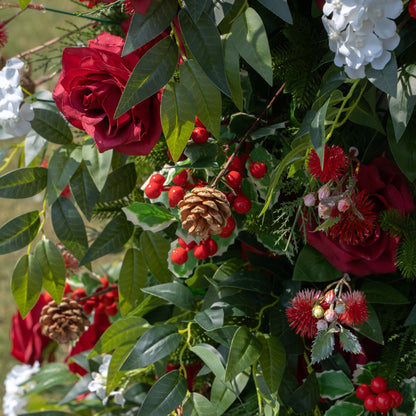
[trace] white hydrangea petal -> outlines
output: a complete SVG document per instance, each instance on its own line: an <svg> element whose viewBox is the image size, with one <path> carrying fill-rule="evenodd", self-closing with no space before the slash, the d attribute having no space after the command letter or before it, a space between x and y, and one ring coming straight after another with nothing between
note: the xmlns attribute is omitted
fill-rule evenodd
<svg viewBox="0 0 416 416"><path fill-rule="evenodd" d="M403 2L400 0L387 0L384 5L384 16L388 18L393 19L398 18L401 13L403 9ZM379 1L381 0L377 0L375 1Z"/></svg>
<svg viewBox="0 0 416 416"><path fill-rule="evenodd" d="M391 58L391 53L388 51L384 51L382 55L379 57L373 60L372 59L371 65L374 69L379 70L385 69L384 68L390 60Z"/></svg>
<svg viewBox="0 0 416 416"><path fill-rule="evenodd" d="M396 32L396 26L395 22L389 19L385 18L383 19L379 19L375 22L374 27L374 31L379 38L384 39L391 38Z"/></svg>
<svg viewBox="0 0 416 416"><path fill-rule="evenodd" d="M344 70L348 77L352 79L360 79L365 77L365 68L366 67L362 66L357 69L354 69L348 66L345 66Z"/></svg>
<svg viewBox="0 0 416 416"><path fill-rule="evenodd" d="M21 137L26 135L31 129L31 124L28 122L18 117L15 119L9 120L4 124L3 125L4 130L6 133L15 137Z"/></svg>
<svg viewBox="0 0 416 416"><path fill-rule="evenodd" d="M24 65L23 61L17 58L10 58L6 63L6 67L12 68L13 69L20 70Z"/></svg>
<svg viewBox="0 0 416 416"><path fill-rule="evenodd" d="M391 51L392 51L399 45L400 41L400 37L396 32L391 38L385 39L382 40L384 49Z"/></svg>
<svg viewBox="0 0 416 416"><path fill-rule="evenodd" d="M32 121L34 118L34 112L33 108L31 104L26 102L21 107L19 113L19 115L23 120L28 121Z"/></svg>

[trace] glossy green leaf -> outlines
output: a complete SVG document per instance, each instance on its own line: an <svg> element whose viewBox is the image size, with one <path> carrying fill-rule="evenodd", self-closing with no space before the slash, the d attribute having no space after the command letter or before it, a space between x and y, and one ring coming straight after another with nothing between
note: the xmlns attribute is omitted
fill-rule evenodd
<svg viewBox="0 0 416 416"><path fill-rule="evenodd" d="M135 343L128 342L119 346L112 352L112 356L109 367L108 372L106 390L107 395L118 387L122 381L123 376L124 378L125 372L120 370L121 366L134 347Z"/></svg>
<svg viewBox="0 0 416 416"><path fill-rule="evenodd" d="M326 260L322 253L321 253L310 245L306 245L300 252L295 265L293 276L293 280L298 281L323 282L335 280L340 275L340 272Z"/></svg>
<svg viewBox="0 0 416 416"><path fill-rule="evenodd" d="M171 303L180 308L188 310L193 310L194 306L194 299L192 294L188 288L184 285L180 283L176 282L172 282L144 288L141 290L146 293L163 299Z"/></svg>
<svg viewBox="0 0 416 416"><path fill-rule="evenodd" d="M153 385L145 398L143 403L137 415L138 416L165 416L171 413L180 405L186 394L187 390L187 384L186 380L177 369L166 374L162 377Z"/></svg>
<svg viewBox="0 0 416 416"><path fill-rule="evenodd" d="M48 177L47 190L48 202L51 206L60 195L78 168L82 160L81 147L76 147L71 151L63 146L54 151L48 163Z"/></svg>
<svg viewBox="0 0 416 416"><path fill-rule="evenodd" d="M343 371L339 370L340 371L324 371L316 374L319 385L321 398L322 397L326 399L334 400L346 395L354 391L354 387L350 379Z"/></svg>
<svg viewBox="0 0 416 416"><path fill-rule="evenodd" d="M147 278L147 268L145 264L144 259L140 251L133 248L131 248L126 251L120 271L118 283L118 287L120 311L122 315L125 315L140 303L144 296L141 290L146 286Z"/></svg>
<svg viewBox="0 0 416 416"><path fill-rule="evenodd" d="M113 153L113 150L108 150L102 153L99 152L97 147L93 139L89 139L85 141L82 147L82 156L84 160L86 166L94 183L99 191L102 191L110 170Z"/></svg>
<svg viewBox="0 0 416 416"><path fill-rule="evenodd" d="M316 363L321 361L327 358L332 354L334 347L335 343L334 334L332 330L319 331L313 341L311 352L311 362Z"/></svg>
<svg viewBox="0 0 416 416"><path fill-rule="evenodd" d="M279 17L286 22L292 25L293 21L291 14L288 4L287 0L259 0L259 4L260 3L275 14L275 15Z"/></svg>
<svg viewBox="0 0 416 416"><path fill-rule="evenodd" d="M221 94L220 92L202 70L198 63L191 59L184 62L180 67L180 80L187 90L192 99L196 114L201 121L212 134L213 136L218 137L220 132L221 110Z"/></svg>
<svg viewBox="0 0 416 416"><path fill-rule="evenodd" d="M386 65L382 70L376 70L371 67L371 65L367 65L365 72L367 77L377 88L391 96L396 97L397 93L397 62L394 54L392 53L390 61Z"/></svg>
<svg viewBox="0 0 416 416"><path fill-rule="evenodd" d="M320 398L319 393L319 386L317 380L316 375L313 371L306 379L301 386L296 389L289 398L288 405L294 409L296 413L301 413L312 412L315 407L318 403Z"/></svg>
<svg viewBox="0 0 416 416"><path fill-rule="evenodd" d="M68 198L63 197L59 197L52 206L51 210L52 224L56 235L65 247L67 249L79 260L83 258L88 248L88 242L85 227L81 217L74 205Z"/></svg>
<svg viewBox="0 0 416 416"><path fill-rule="evenodd" d="M150 327L150 326L146 320L140 317L131 316L122 318L114 322L103 334L95 345L88 358L92 358L98 355L111 352L114 349L124 344L132 343L136 344L137 339L145 333Z"/></svg>
<svg viewBox="0 0 416 416"><path fill-rule="evenodd" d="M171 274L168 268L168 264L167 260L170 247L169 242L160 234L143 231L140 236L140 248L148 268L155 278L162 283L171 281Z"/></svg>
<svg viewBox="0 0 416 416"><path fill-rule="evenodd" d="M191 289L197 290L206 289L209 285L207 278L212 278L218 268L216 265L209 263L198 265L194 272L193 276L189 278L186 282L188 287L193 288Z"/></svg>
<svg viewBox="0 0 416 416"><path fill-rule="evenodd" d="M35 238L38 233L40 223L38 211L31 211L31 212L23 214L9 221L0 228L0 254L6 254L20 249L28 245Z"/></svg>
<svg viewBox="0 0 416 416"><path fill-rule="evenodd" d="M19 259L13 271L11 282L13 296L18 307L22 318L25 318L37 301L41 292L42 286L42 271L36 258L31 254L26 254Z"/></svg>
<svg viewBox="0 0 416 416"><path fill-rule="evenodd" d="M224 2L221 4L217 3L214 12L215 17L218 28L222 35L225 34L229 34L231 31L232 25L236 19L248 6L248 0L234 0L232 3Z"/></svg>
<svg viewBox="0 0 416 416"><path fill-rule="evenodd" d="M121 213L114 217L113 217L89 248L80 262L80 266L91 262L92 261L111 253L116 252L123 248L132 235L134 230L134 225L129 221L127 219L124 213Z"/></svg>
<svg viewBox="0 0 416 416"><path fill-rule="evenodd" d="M12 171L0 177L0 197L14 199L32 197L41 191L46 187L47 183L48 170L42 167L29 167L27 168L23 168Z"/></svg>
<svg viewBox="0 0 416 416"><path fill-rule="evenodd" d="M31 128L42 137L51 142L64 145L72 142L73 138L72 133L68 124L64 118L56 111L42 108L34 108L34 118L31 122Z"/></svg>
<svg viewBox="0 0 416 416"><path fill-rule="evenodd" d="M134 203L122 209L126 215L128 220L134 224L140 226L144 230L154 232L154 233L162 230L168 227L173 222L177 219L172 215L170 211L163 207L148 203L134 202Z"/></svg>
<svg viewBox="0 0 416 416"><path fill-rule="evenodd" d="M210 80L227 96L231 96L231 92L227 80L225 72L224 60L221 42L220 35L215 24L204 11L196 24L184 8L179 13L179 21L181 29L181 33L192 55L201 67Z"/></svg>
<svg viewBox="0 0 416 416"><path fill-rule="evenodd" d="M243 95L240 77L240 64L239 53L234 44L229 34L223 41L224 53L225 69L228 82L229 82L231 94L232 99L237 108L241 111L243 110Z"/></svg>
<svg viewBox="0 0 416 416"><path fill-rule="evenodd" d="M221 308L210 308L202 311L196 314L194 318L197 323L205 330L208 331L216 329L222 327L224 322L224 310Z"/></svg>
<svg viewBox="0 0 416 416"><path fill-rule="evenodd" d="M212 371L214 375L224 381L225 375L225 364L222 356L216 348L209 344L201 343L191 347L190 350L200 358L208 367Z"/></svg>
<svg viewBox="0 0 416 416"><path fill-rule="evenodd" d="M414 305L408 316L405 321L404 326L408 326L416 324L416 305Z"/></svg>
<svg viewBox="0 0 416 416"><path fill-rule="evenodd" d="M83 394L88 392L88 384L92 381L92 377L90 373L87 373L85 376L75 383L75 384L68 392L59 402L59 406L70 402L78 397ZM63 413L63 415L67 415L67 413Z"/></svg>
<svg viewBox="0 0 416 416"><path fill-rule="evenodd" d="M235 377L238 374L242 372L256 361L257 361L261 354L262 350L262 344L255 336L251 334L247 327L241 326L235 333L232 340L226 367L225 381L229 381Z"/></svg>
<svg viewBox="0 0 416 416"><path fill-rule="evenodd" d="M338 415L347 416L359 416L363 414L363 405L350 402L340 401L338 401L326 411L325 416L340 416Z"/></svg>
<svg viewBox="0 0 416 416"><path fill-rule="evenodd" d="M170 36L168 36L158 42L142 56L133 70L125 87L117 107L114 118L117 118L136 105L155 94L166 85L174 72L178 61L178 48L176 44Z"/></svg>
<svg viewBox="0 0 416 416"><path fill-rule="evenodd" d="M183 416L217 416L216 408L206 397L198 393L192 392L187 398L183 406Z"/></svg>
<svg viewBox="0 0 416 416"><path fill-rule="evenodd" d="M164 31L169 25L171 23L177 12L177 2L174 0L152 0L146 14L136 13L133 15L132 19L123 49L122 55L124 56L138 49L153 39Z"/></svg>
<svg viewBox="0 0 416 416"><path fill-rule="evenodd" d="M177 162L181 156L189 140L195 125L195 109L193 105L192 100L185 86L181 83L175 82L171 82L165 86L162 96L161 105L161 119L163 131L169 149L174 162Z"/></svg>
<svg viewBox="0 0 416 416"><path fill-rule="evenodd" d="M43 278L43 287L58 304L60 304L65 288L66 270L65 263L60 251L52 241L43 238L36 246L34 253L42 272Z"/></svg>
<svg viewBox="0 0 416 416"><path fill-rule="evenodd" d="M137 176L135 168L134 163L128 163L113 171L109 174L106 181L103 189L99 195L98 202L103 203L114 201L121 199L127 196L132 192L136 185Z"/></svg>
<svg viewBox="0 0 416 416"><path fill-rule="evenodd" d="M256 338L262 343L262 351L259 358L259 362L263 375L267 387L272 394L277 393L282 380L284 371L286 366L286 351L282 343L278 338L265 334L259 333Z"/></svg>
<svg viewBox="0 0 416 416"><path fill-rule="evenodd" d="M70 413L61 411L53 410L45 410L47 411L43 411L35 412L25 413L25 416L75 416L74 413Z"/></svg>
<svg viewBox="0 0 416 416"><path fill-rule="evenodd" d="M260 17L255 10L249 7L246 11L237 18L233 24L232 29L232 34L231 38L236 48L241 56L269 85L273 86L273 76L271 56L266 30Z"/></svg>
<svg viewBox="0 0 416 416"><path fill-rule="evenodd" d="M331 98L328 98L326 102L323 105L316 113L313 119L312 119L309 133L311 142L320 160L321 168L323 167L324 161L325 135L325 120L327 111Z"/></svg>
<svg viewBox="0 0 416 416"><path fill-rule="evenodd" d="M354 330L358 332L364 336L371 339L376 342L380 344L384 344L383 332L376 312L371 304L367 304L369 314L367 320L362 324L354 327Z"/></svg>
<svg viewBox="0 0 416 416"><path fill-rule="evenodd" d="M367 281L361 286L361 290L365 293L367 302L374 304L406 304L410 303L408 298L401 292L394 287L388 284L381 282L379 282L375 285Z"/></svg>
<svg viewBox="0 0 416 416"><path fill-rule="evenodd" d="M207 0L186 0L186 4L185 6L187 11L191 17L194 22L197 23L201 15L204 10Z"/></svg>
<svg viewBox="0 0 416 416"><path fill-rule="evenodd" d="M247 271L236 272L232 274L219 282L219 287L224 288L236 288L251 292L254 292L266 294L270 293L270 282L264 279L264 277L256 271L245 270Z"/></svg>
<svg viewBox="0 0 416 416"><path fill-rule="evenodd" d="M72 177L70 181L70 189L73 196L77 204L87 219L87 220L91 220L98 197L99 192L87 168L86 167L85 163L81 163L77 170Z"/></svg>
<svg viewBox="0 0 416 416"><path fill-rule="evenodd" d="M162 324L148 329L140 338L130 353L121 367L122 371L138 369L146 367L165 357L175 350L181 341L182 335L178 333L177 329L174 325L166 324Z"/></svg>

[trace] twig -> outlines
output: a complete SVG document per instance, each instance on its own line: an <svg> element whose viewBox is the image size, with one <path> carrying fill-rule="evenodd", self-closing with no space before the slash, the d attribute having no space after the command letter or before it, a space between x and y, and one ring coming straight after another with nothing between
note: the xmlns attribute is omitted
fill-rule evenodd
<svg viewBox="0 0 416 416"><path fill-rule="evenodd" d="M280 94L284 90L285 83L283 83L268 104L264 111L260 114L247 131L243 137L237 145L234 151L211 185L212 188L215 188L219 181L225 174L228 168L231 164L235 157L238 153L243 144L254 130L255 130L260 122L266 114L267 112L273 104L275 100Z"/></svg>

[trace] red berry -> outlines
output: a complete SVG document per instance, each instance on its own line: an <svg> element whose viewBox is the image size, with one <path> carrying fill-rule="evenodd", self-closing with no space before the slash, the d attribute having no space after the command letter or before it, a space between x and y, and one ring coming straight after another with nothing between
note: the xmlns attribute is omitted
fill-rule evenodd
<svg viewBox="0 0 416 416"><path fill-rule="evenodd" d="M173 176L172 182L176 185L183 185L187 182L188 178L188 174L186 170L184 168L183 170L174 177Z"/></svg>
<svg viewBox="0 0 416 416"><path fill-rule="evenodd" d="M372 379L370 385L372 391L376 394L380 393L385 392L387 388L387 384L386 380L382 377L376 377Z"/></svg>
<svg viewBox="0 0 416 416"><path fill-rule="evenodd" d="M244 166L245 164L242 158L243 157L236 155L228 168L231 172L233 170L237 171L241 171L240 172L244 170Z"/></svg>
<svg viewBox="0 0 416 416"><path fill-rule="evenodd" d="M236 212L242 214L248 213L250 210L252 206L250 199L247 197L242 195L236 197L233 202L233 207Z"/></svg>
<svg viewBox="0 0 416 416"><path fill-rule="evenodd" d="M86 293L85 289L81 288L76 288L72 293L72 299L79 301L81 299L87 296ZM83 301L82 303L84 303Z"/></svg>
<svg viewBox="0 0 416 416"><path fill-rule="evenodd" d="M100 290L108 288L109 284L108 279L104 277L102 277L101 276L100 281L102 285L102 288L101 286Z"/></svg>
<svg viewBox="0 0 416 416"><path fill-rule="evenodd" d="M416 0L411 0L409 3L408 7L408 11L411 17L416 19Z"/></svg>
<svg viewBox="0 0 416 416"><path fill-rule="evenodd" d="M233 170L229 172L225 177L227 184L233 189L239 188L241 184L242 180L242 176L240 172Z"/></svg>
<svg viewBox="0 0 416 416"><path fill-rule="evenodd" d="M364 401L364 406L368 411L373 412L377 411L376 400L376 395L372 394L371 394L367 396Z"/></svg>
<svg viewBox="0 0 416 416"><path fill-rule="evenodd" d="M196 245L193 249L193 253L195 257L199 260L203 260L207 258L209 255L209 249L206 244L202 244Z"/></svg>
<svg viewBox="0 0 416 416"><path fill-rule="evenodd" d="M91 313L94 309L96 307L96 303L95 300L91 299L88 299L83 306L83 308L85 312L87 315Z"/></svg>
<svg viewBox="0 0 416 416"><path fill-rule="evenodd" d="M177 247L179 248L174 249L171 254L171 259L173 263L180 265L185 263L188 259L188 254L186 250L182 247Z"/></svg>
<svg viewBox="0 0 416 416"><path fill-rule="evenodd" d="M115 302L116 294L116 293L112 291L104 294L101 299L101 304L105 306L109 306L113 304Z"/></svg>
<svg viewBox="0 0 416 416"><path fill-rule="evenodd" d="M372 393L370 387L366 384L362 384L356 388L356 394L357 398L364 401L367 396Z"/></svg>
<svg viewBox="0 0 416 416"><path fill-rule="evenodd" d="M379 393L376 397L376 407L378 411L382 413L386 413L391 409L393 400L391 396L386 392L381 392L383 393Z"/></svg>
<svg viewBox="0 0 416 416"><path fill-rule="evenodd" d="M210 240L206 240L206 245L208 249L209 255L210 256L212 256L216 254L218 250L218 245L215 240L209 239Z"/></svg>
<svg viewBox="0 0 416 416"><path fill-rule="evenodd" d="M186 242L181 238L179 236L178 241L179 245L183 248L186 249L188 246Z"/></svg>
<svg viewBox="0 0 416 416"><path fill-rule="evenodd" d="M156 182L149 182L144 191L145 195L150 199L154 199L158 198L161 194L164 186Z"/></svg>
<svg viewBox="0 0 416 416"><path fill-rule="evenodd" d="M105 312L106 310L107 315L111 316L115 316L117 314L118 310L117 304L118 303L114 302L112 304L105 307Z"/></svg>
<svg viewBox="0 0 416 416"><path fill-rule="evenodd" d="M233 232L235 228L236 224L236 223L233 217L229 217L227 220L227 224L222 228L222 232L219 235L220 237L225 238L229 237Z"/></svg>
<svg viewBox="0 0 416 416"><path fill-rule="evenodd" d="M205 126L197 116L195 116L195 126L198 127L204 127L205 129Z"/></svg>
<svg viewBox="0 0 416 416"><path fill-rule="evenodd" d="M267 167L265 163L260 161L259 161L252 163L250 166L250 171L251 175L255 178L262 178L266 175L267 171Z"/></svg>
<svg viewBox="0 0 416 416"><path fill-rule="evenodd" d="M231 191L227 193L225 193L225 195L227 199L230 204L231 205L234 200L236 196L237 195L233 192Z"/></svg>
<svg viewBox="0 0 416 416"><path fill-rule="evenodd" d="M392 404L391 407L394 408L399 407L401 404L403 400L403 396L402 395L399 391L395 390L391 390L387 393L391 396L392 400Z"/></svg>
<svg viewBox="0 0 416 416"><path fill-rule="evenodd" d="M201 144L206 143L210 136L210 133L203 127L195 127L191 135L191 139L195 142L193 143Z"/></svg>
<svg viewBox="0 0 416 416"><path fill-rule="evenodd" d="M165 182L165 177L163 175L159 174L155 174L153 175L152 175L149 181L150 182L155 182L161 185L163 185Z"/></svg>
<svg viewBox="0 0 416 416"><path fill-rule="evenodd" d="M168 194L170 207L175 207L177 203L183 199L185 195L185 192L183 188L179 186L172 186L169 190Z"/></svg>

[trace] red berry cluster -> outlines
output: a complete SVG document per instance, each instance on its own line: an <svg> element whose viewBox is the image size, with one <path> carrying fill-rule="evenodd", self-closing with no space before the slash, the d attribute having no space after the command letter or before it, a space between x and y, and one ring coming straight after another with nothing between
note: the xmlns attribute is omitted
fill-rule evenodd
<svg viewBox="0 0 416 416"><path fill-rule="evenodd" d="M175 248L172 252L171 257L172 262L179 265L184 264L188 259L188 252L192 250L193 255L199 260L204 260L209 257L215 255L218 250L218 246L216 242L210 238L203 240L198 244L194 241L187 244L182 238L178 238L179 247Z"/></svg>
<svg viewBox="0 0 416 416"><path fill-rule="evenodd" d="M95 289L93 294L90 296L88 296L84 288L76 288L72 293L72 299L76 300L82 305L84 310L86 314L90 314L94 310L100 308L104 309L105 313L110 316L116 315L118 311L118 296L117 285L115 284L112 285L113 289L110 290L103 293L102 292L109 288L109 281L105 278L101 278L101 286Z"/></svg>
<svg viewBox="0 0 416 416"><path fill-rule="evenodd" d="M382 376L372 378L370 385L362 384L356 388L356 394L357 398L364 401L364 407L371 412L379 412L382 414L386 414L390 409L398 407L402 402L403 398L401 393L396 390L388 390L386 381Z"/></svg>
<svg viewBox="0 0 416 416"><path fill-rule="evenodd" d="M409 3L408 7L408 11L411 17L415 19L416 19L416 0L411 0Z"/></svg>
<svg viewBox="0 0 416 416"><path fill-rule="evenodd" d="M197 118L199 117L195 117L195 127L192 132L191 137L192 141L197 144L201 144L206 143L211 135L205 127L203 123Z"/></svg>

